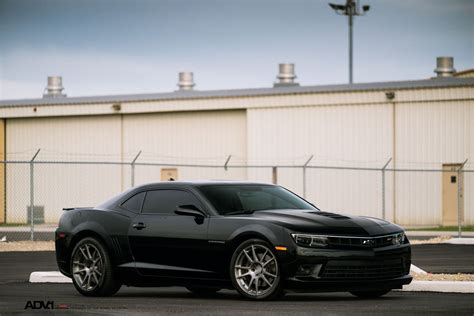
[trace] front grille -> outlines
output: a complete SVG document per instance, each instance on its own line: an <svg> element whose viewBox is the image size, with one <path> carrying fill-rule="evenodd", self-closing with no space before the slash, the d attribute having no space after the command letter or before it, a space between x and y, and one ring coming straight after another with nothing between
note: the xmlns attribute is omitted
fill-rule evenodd
<svg viewBox="0 0 474 316"><path fill-rule="evenodd" d="M356 237L349 237L339 236L335 237L331 236L328 236L329 244L333 246L354 247L362 247L373 248L393 245L394 239L396 235L388 235L390 236L372 237L363 238L359 237L355 238Z"/></svg>
<svg viewBox="0 0 474 316"><path fill-rule="evenodd" d="M358 261L346 260L348 261L330 261L325 265L324 269L320 275L321 278L326 279L387 279L400 277L406 274L406 273L402 258L397 258L399 259L366 261L362 260Z"/></svg>

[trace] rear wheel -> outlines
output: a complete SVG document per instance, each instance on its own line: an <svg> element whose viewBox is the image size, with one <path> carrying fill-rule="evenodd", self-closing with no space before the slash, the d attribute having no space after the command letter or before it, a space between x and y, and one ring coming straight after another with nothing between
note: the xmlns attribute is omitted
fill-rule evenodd
<svg viewBox="0 0 474 316"><path fill-rule="evenodd" d="M277 298L282 293L280 274L281 276L280 266L277 257L270 244L265 241L258 239L252 239L244 242L236 249L231 260L230 272L232 282L236 290L244 297L255 300L260 300Z"/></svg>
<svg viewBox="0 0 474 316"><path fill-rule="evenodd" d="M72 282L80 294L87 296L107 296L115 294L120 288L121 284L115 277L110 258L105 248L100 241L90 236L79 241L72 252L71 261Z"/></svg>
<svg viewBox="0 0 474 316"><path fill-rule="evenodd" d="M354 291L350 292L351 294L360 298L377 298L382 296L390 292L392 290L379 290L377 291Z"/></svg>

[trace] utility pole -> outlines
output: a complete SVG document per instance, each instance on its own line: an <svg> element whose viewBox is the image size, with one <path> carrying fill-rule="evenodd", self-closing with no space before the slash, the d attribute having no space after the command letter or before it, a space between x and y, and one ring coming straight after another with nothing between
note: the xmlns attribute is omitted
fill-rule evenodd
<svg viewBox="0 0 474 316"><path fill-rule="evenodd" d="M353 84L353 21L355 16L362 16L366 14L370 9L370 5L363 5L361 10L359 3L359 0L347 0L345 5L341 5L332 3L329 3L329 6L339 15L345 15L348 17L349 35L349 84Z"/></svg>

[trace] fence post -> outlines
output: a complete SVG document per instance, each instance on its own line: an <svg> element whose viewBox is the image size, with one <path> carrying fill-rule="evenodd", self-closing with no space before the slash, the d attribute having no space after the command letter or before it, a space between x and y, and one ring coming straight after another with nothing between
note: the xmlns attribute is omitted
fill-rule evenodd
<svg viewBox="0 0 474 316"><path fill-rule="evenodd" d="M315 156L313 155L312 154L304 164L302 167L303 175L303 198L307 199L306 198L306 170L307 166L313 158Z"/></svg>
<svg viewBox="0 0 474 316"><path fill-rule="evenodd" d="M136 161L139 157L142 151L140 150L131 163L131 187L134 187L135 183L135 163Z"/></svg>
<svg viewBox="0 0 474 316"><path fill-rule="evenodd" d="M385 189L385 170L390 162L391 162L392 158L389 158L389 159L385 164L381 170L382 178L382 219L386 220L386 214Z"/></svg>
<svg viewBox="0 0 474 316"><path fill-rule="evenodd" d="M457 176L458 182L457 180L458 187L457 206L457 212L458 232L458 238L461 238L462 234L461 223L462 222L461 218L462 206L463 206L461 202L462 196L462 185L461 180L462 182L461 174L465 164L467 163L468 159L466 159L457 171Z"/></svg>
<svg viewBox="0 0 474 316"><path fill-rule="evenodd" d="M230 160L232 156L233 155L229 155L226 160L224 166L224 170L227 171L227 167Z"/></svg>
<svg viewBox="0 0 474 316"><path fill-rule="evenodd" d="M40 151L40 149L38 149L30 161L30 240L34 242L34 161Z"/></svg>

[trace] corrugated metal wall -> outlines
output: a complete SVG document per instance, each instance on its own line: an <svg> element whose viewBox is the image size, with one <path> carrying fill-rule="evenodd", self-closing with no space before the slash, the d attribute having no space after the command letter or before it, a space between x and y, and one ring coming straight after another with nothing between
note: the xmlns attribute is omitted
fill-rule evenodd
<svg viewBox="0 0 474 316"><path fill-rule="evenodd" d="M118 161L131 162L139 150L143 151L140 160L150 162L156 161L173 163L204 164L214 164L223 166L218 168L178 168L179 179L246 179L246 169L232 169L225 171L223 167L227 155L232 155L236 163L245 163L246 151L246 120L245 111L230 111L168 113L124 116L118 115L62 118L9 119L7 123L7 160L30 160L37 148L42 148L36 160L91 161ZM130 166L104 165L36 164L34 168L35 205L45 207L45 222L57 222L63 207L78 206L94 206L131 185ZM18 223L25 222L27 217L27 208L30 204L30 170L27 164L7 164L7 219L9 223ZM136 166L135 184L160 181L160 167L152 166Z"/></svg>
<svg viewBox="0 0 474 316"><path fill-rule="evenodd" d="M424 169L442 169L442 163L461 163L468 159L467 169L473 169L474 155L474 100L455 100L458 93L454 89L419 91L418 95L423 95L428 101L437 95L446 98L451 95L451 101L406 102L417 95L415 91L402 92L400 98L403 102L389 102L368 104L248 109L248 163L283 164L302 165L310 156L315 155L310 165L327 166L375 167L382 168L389 158L394 158L387 168ZM317 169L307 169L307 198L324 209L339 212L382 217L382 175L380 171ZM385 192L386 218L405 225L440 225L442 216L442 174L438 172L395 172L387 171L385 177ZM466 173L464 177L464 215L466 224L474 224L474 174ZM302 195L303 189L301 169L282 168L278 174L279 183ZM270 181L268 172L253 170L249 172L249 178ZM365 92L368 96L362 99L368 100L376 93ZM397 135L392 135L394 123Z"/></svg>
<svg viewBox="0 0 474 316"><path fill-rule="evenodd" d="M122 104L122 114L47 118L7 119L7 159L29 160L37 148L42 148L39 160L91 160L131 162L138 152L143 151L138 161L176 163L223 165L228 155L232 155L231 164L272 165L301 165L313 154L312 166L368 167L381 168L390 157L395 158L388 168L424 168L441 169L443 163L460 163L469 158L468 169L474 169L474 89L468 87L456 88L445 88L395 91L395 103L389 102L382 91L345 92L279 96L143 102ZM60 209L65 206L94 205L113 194L129 187L131 183L130 166L62 166L45 166L35 167L37 184L36 205L45 205L48 221L55 221ZM306 170L308 199L325 210L382 217L382 175L380 171L319 169L310 168ZM442 174L438 172L387 172L385 184L386 218L407 225L441 225ZM29 199L29 166L13 166L7 167L7 215L20 214L18 221L24 220ZM272 168L231 169L178 167L178 179L245 179L272 182ZM303 193L302 168L278 168L278 182L299 194ZM465 223L474 224L474 174L466 174L464 178L464 199ZM160 180L160 168L137 166L135 185ZM39 109L40 114L61 115L60 109L52 106ZM72 108L82 115L99 105L79 105ZM109 105L101 105L96 111L112 111ZM137 110L151 113L134 114ZM18 110L20 114L27 111L23 108Z"/></svg>
<svg viewBox="0 0 474 316"><path fill-rule="evenodd" d="M474 163L474 101L444 101L443 102L415 103L405 103L396 105L396 154L397 168L422 168L441 169L443 163L462 163L466 160ZM441 222L442 212L442 175L437 172L423 173L397 173L396 177L397 213L397 220L404 225L413 222L423 225L437 224ZM474 194L472 188L472 177L467 174L464 188L465 218L467 223L473 223L474 209ZM471 170L473 165L469 164Z"/></svg>
<svg viewBox="0 0 474 316"><path fill-rule="evenodd" d="M310 165L337 166L356 166L360 167L381 166L391 157L391 106L386 105L357 105L323 106L249 110L248 115L249 148L248 155L249 162L270 161L275 164L291 164L302 165L310 156L315 155ZM339 170L307 169L307 198L323 209L347 213L380 216L380 204L381 179L380 172ZM302 195L302 170L279 169L278 177L279 183Z"/></svg>
<svg viewBox="0 0 474 316"><path fill-rule="evenodd" d="M42 149L36 160L64 160L68 161L87 160L107 161L120 155L120 116L99 116L95 117L78 117L26 119L8 119L6 133L7 143L7 160L30 160L38 148ZM80 206L93 206L115 194L120 191L120 166L55 165L39 165L34 166L35 200L35 205L44 206L46 222L57 222L63 207ZM18 223L25 222L27 217L27 208L30 204L30 170L28 165L21 164L7 164L7 219L9 223Z"/></svg>
<svg viewBox="0 0 474 316"><path fill-rule="evenodd" d="M166 163L198 164L209 165L220 165L220 168L192 168L178 167L178 176L179 180L192 179L246 179L246 169L230 169L225 171L223 167L228 155L232 155L232 164L246 164L246 118L245 111L205 111L132 115L124 116L123 126L124 142L124 151L127 161L131 161L136 153L143 151L138 161L158 161ZM137 168L136 185L144 183L160 180L160 171L155 167L141 167Z"/></svg>

